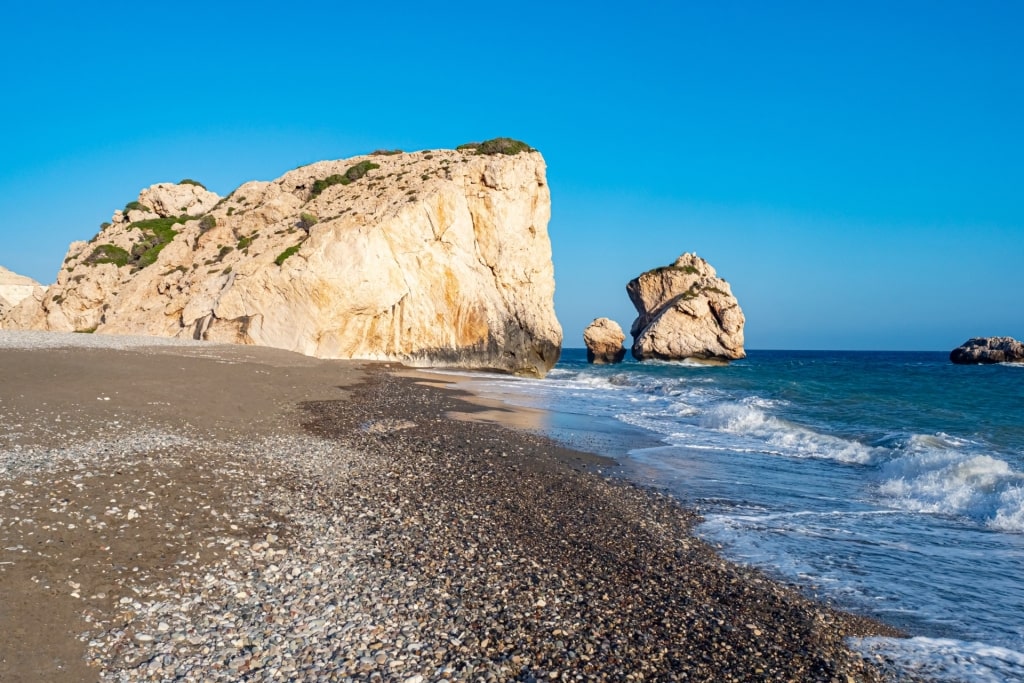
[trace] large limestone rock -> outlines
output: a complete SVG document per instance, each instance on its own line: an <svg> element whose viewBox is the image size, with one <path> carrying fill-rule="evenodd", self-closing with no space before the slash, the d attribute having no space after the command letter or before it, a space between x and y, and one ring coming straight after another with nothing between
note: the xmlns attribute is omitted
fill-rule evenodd
<svg viewBox="0 0 1024 683"><path fill-rule="evenodd" d="M694 254L684 254L671 265L648 271L628 283L627 293L639 313L631 328L633 339L632 354L638 359L727 361L745 357L743 330L745 319L728 283L717 276L715 270L703 259Z"/></svg>
<svg viewBox="0 0 1024 683"><path fill-rule="evenodd" d="M1010 337L988 337L986 338L972 338L951 352L950 359L953 363L964 364L1024 363L1024 343Z"/></svg>
<svg viewBox="0 0 1024 683"><path fill-rule="evenodd" d="M553 307L554 280L549 235L550 199L543 158L535 151L488 155L469 149L366 156L302 166L271 182L248 181L224 199L195 185L158 184L145 190L90 241L72 243L56 282L42 298L25 300L5 317L5 324L22 328L181 337L277 347L325 358L355 358L399 361L413 365L483 368L542 377L559 358L562 335Z"/></svg>
<svg viewBox="0 0 1024 683"><path fill-rule="evenodd" d="M625 356L626 350L623 345L625 335L618 323L608 318L596 318L584 331L584 340L587 350L587 358L589 363L600 364L612 364L621 362Z"/></svg>
<svg viewBox="0 0 1024 683"><path fill-rule="evenodd" d="M22 301L31 296L41 293L43 289L39 283L32 279L18 274L0 266L0 321L3 316Z"/></svg>

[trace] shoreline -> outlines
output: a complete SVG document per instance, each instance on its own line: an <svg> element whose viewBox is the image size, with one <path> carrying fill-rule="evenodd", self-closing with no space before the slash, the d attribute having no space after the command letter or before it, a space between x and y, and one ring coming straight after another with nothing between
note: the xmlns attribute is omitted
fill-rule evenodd
<svg viewBox="0 0 1024 683"><path fill-rule="evenodd" d="M401 368L354 362L322 361L266 349L204 345L200 350L13 350L0 346L3 409L17 405L18 429L8 425L0 449L33 465L0 475L0 578L16 600L0 602L0 628L17 635L0 646L0 678L7 680L102 680L297 679L327 676L329 680L596 680L885 680L883 673L844 647L845 635L896 635L895 629L818 604L750 569L731 565L689 533L697 517L666 496L594 472L608 468L608 459L564 448L549 439L480 420L462 421L448 414L492 411L447 388L420 385ZM39 387L24 396L32 376ZM68 364L55 374L54 358Z"/></svg>

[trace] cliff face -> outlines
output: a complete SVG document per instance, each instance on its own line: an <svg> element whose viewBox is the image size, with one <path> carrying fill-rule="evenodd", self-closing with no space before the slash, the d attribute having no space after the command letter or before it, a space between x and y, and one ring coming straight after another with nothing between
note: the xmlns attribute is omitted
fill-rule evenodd
<svg viewBox="0 0 1024 683"><path fill-rule="evenodd" d="M652 359L672 360L693 359L713 361L728 361L745 357L743 332L745 318L727 282L717 276L713 267L695 254L683 254L671 265L649 271L627 283L627 292L638 313L630 331L634 339L632 353L637 360Z"/></svg>
<svg viewBox="0 0 1024 683"><path fill-rule="evenodd" d="M73 242L57 281L41 298L24 301L3 319L6 327L181 337L277 347L325 358L355 358L400 361L414 365L484 368L542 377L559 358L562 333L553 308L554 276L547 228L551 203L540 153L479 155L471 149L376 155L321 162L293 170L273 182L247 182L223 199L194 183L153 185L120 212L89 242Z"/></svg>

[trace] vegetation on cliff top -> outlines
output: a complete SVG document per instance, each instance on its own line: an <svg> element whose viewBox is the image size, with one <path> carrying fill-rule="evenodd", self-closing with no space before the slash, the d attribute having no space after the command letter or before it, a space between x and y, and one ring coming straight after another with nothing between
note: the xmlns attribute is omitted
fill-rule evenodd
<svg viewBox="0 0 1024 683"><path fill-rule="evenodd" d="M662 273L668 271L674 271L681 272L684 274L697 275L700 271L692 265L680 266L671 263L670 265L654 268L643 273L640 277L647 275Z"/></svg>
<svg viewBox="0 0 1024 683"><path fill-rule="evenodd" d="M329 187L338 184L347 185L363 177L369 170L380 168L378 164L365 160L348 168L344 174L333 174L323 179L317 179L313 184L311 192L311 198L316 197Z"/></svg>
<svg viewBox="0 0 1024 683"><path fill-rule="evenodd" d="M524 142L505 137L500 137L478 143L473 142L460 145L455 149L464 151L475 150L475 154L490 155L501 154L510 155L514 155L524 151L528 152L536 151Z"/></svg>

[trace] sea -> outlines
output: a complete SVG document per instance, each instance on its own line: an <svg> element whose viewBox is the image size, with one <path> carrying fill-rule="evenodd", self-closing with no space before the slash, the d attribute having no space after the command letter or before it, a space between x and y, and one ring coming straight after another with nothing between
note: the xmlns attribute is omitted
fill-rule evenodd
<svg viewBox="0 0 1024 683"><path fill-rule="evenodd" d="M940 352L749 351L747 358L727 365L629 361L613 366L589 365L584 349L565 349L558 366L543 380L473 373L463 377L473 392L512 405L539 409L536 429L568 445L616 458L619 473L641 484L670 492L703 515L696 533L731 560L750 565L840 608L877 618L910 633L911 639L857 638L849 643L870 658L881 657L903 671L943 681L1024 681L1024 365L957 366Z"/></svg>

